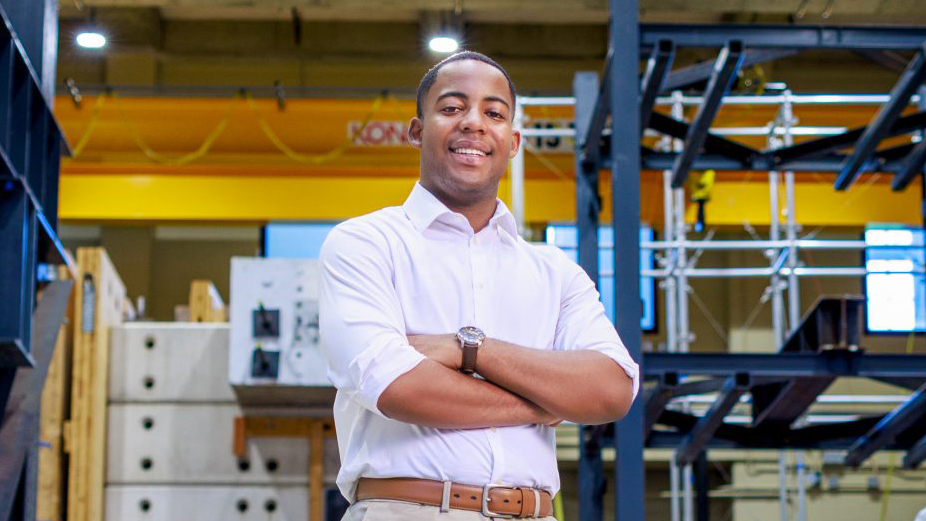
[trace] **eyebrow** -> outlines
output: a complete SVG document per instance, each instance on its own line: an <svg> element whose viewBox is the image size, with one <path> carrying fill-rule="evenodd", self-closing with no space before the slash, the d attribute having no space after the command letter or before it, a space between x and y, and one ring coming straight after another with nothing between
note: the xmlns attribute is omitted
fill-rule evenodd
<svg viewBox="0 0 926 521"><path fill-rule="evenodd" d="M464 100L468 100L470 98L465 93L458 91L450 91L439 95L436 101L438 102L448 97L453 97L460 98ZM483 98L483 101L494 101L499 102L503 104L510 110L510 104L504 99L497 96L487 96Z"/></svg>

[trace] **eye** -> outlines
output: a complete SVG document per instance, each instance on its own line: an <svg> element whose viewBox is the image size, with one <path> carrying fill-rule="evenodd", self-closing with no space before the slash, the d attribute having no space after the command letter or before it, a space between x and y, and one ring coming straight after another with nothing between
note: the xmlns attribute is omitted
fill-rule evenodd
<svg viewBox="0 0 926 521"><path fill-rule="evenodd" d="M458 112L463 109L459 108L461 107L453 106L447 106L443 108L442 107L441 112L444 113L449 114L453 114Z"/></svg>
<svg viewBox="0 0 926 521"><path fill-rule="evenodd" d="M505 119L505 115L497 111L489 109L486 113L489 117L496 119L504 120Z"/></svg>

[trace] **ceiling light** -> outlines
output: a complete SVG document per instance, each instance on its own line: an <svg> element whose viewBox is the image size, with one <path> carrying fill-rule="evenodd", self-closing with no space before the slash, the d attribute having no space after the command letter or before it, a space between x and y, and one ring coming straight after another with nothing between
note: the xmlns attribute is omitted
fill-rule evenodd
<svg viewBox="0 0 926 521"><path fill-rule="evenodd" d="M429 47L432 51L440 53L451 53L457 50L459 47L458 41L452 37L442 36L434 36L429 42Z"/></svg>
<svg viewBox="0 0 926 521"><path fill-rule="evenodd" d="M77 35L76 40L78 45L84 48L96 49L104 47L106 44L106 39L103 34L96 32L83 32Z"/></svg>

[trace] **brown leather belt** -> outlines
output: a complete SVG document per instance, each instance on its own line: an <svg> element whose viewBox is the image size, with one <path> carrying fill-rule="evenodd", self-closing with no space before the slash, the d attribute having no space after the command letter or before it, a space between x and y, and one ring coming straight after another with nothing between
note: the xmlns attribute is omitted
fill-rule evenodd
<svg viewBox="0 0 926 521"><path fill-rule="evenodd" d="M551 516L553 511L551 495L546 490L518 487L489 484L483 487L422 479L406 478L385 478L381 479L361 478L358 483L356 494L356 500L380 499L404 501L437 506L443 511L451 509L459 509L480 512L487 517L509 518L544 517Z"/></svg>

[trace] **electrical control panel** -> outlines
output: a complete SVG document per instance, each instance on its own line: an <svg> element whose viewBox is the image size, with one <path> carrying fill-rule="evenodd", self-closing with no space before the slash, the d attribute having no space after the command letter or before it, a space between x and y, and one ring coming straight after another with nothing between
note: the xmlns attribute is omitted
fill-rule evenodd
<svg viewBox="0 0 926 521"><path fill-rule="evenodd" d="M318 297L318 260L234 257L231 262L229 382L237 389L252 387L331 387L326 375L326 363L319 350Z"/></svg>

